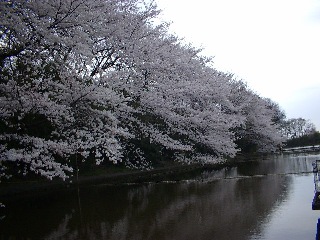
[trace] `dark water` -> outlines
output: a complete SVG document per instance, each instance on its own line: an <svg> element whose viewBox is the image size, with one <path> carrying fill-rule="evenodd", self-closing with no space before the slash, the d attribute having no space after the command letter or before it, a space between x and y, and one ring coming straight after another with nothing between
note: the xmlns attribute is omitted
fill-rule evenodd
<svg viewBox="0 0 320 240"><path fill-rule="evenodd" d="M311 205L314 194L313 176L311 172L313 160L320 159L319 155L280 155L258 160L243 162L237 167L226 169L219 171L205 172L184 181L115 186L101 185L81 187L79 197L77 190L64 190L48 194L37 193L16 199L4 200L6 207L0 215L0 239L113 239L117 240L126 239L150 239L154 240L161 239L188 240L215 239L219 240L230 239L264 239L281 240L288 239L293 240L316 239L318 218L320 218L320 211L311 211Z"/></svg>

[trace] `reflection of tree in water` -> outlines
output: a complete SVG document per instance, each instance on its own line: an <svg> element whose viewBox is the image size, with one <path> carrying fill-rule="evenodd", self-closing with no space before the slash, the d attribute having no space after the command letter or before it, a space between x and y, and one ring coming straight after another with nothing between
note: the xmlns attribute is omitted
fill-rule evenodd
<svg viewBox="0 0 320 240"><path fill-rule="evenodd" d="M280 194L284 189L286 179L280 179L276 178L259 178L254 180L253 186L248 189L248 181L252 181L252 179L244 179L220 181L207 184L191 184L187 188L181 189L176 185L177 196L156 212L153 219L147 219L145 223L149 222L149 234L142 237L144 239L234 239L246 239L252 229L256 224L258 218L263 218L270 210L275 202L279 201L279 197L284 195Z"/></svg>
<svg viewBox="0 0 320 240"><path fill-rule="evenodd" d="M48 198L46 204L41 200L43 204L31 206L24 200L24 207L20 207L14 219L8 223L13 227L15 222L21 222L31 225L45 226L35 229L30 232L19 229L15 236L28 236L33 239L35 235L42 239L86 239L213 239L246 239L254 232L259 232L259 222L263 221L277 204L287 197L287 189L291 182L291 176L272 175L268 176L238 179L222 179L209 182L169 183L123 186L101 186L81 189L80 193L82 209L82 222L80 218L76 194L57 194Z"/></svg>
<svg viewBox="0 0 320 240"><path fill-rule="evenodd" d="M60 239L67 235L69 232L69 227L68 229L69 222L72 218L72 214L66 214L63 220L62 221L55 230L54 230L47 236L43 239L51 240L56 239ZM68 239L74 239L69 237L68 237Z"/></svg>
<svg viewBox="0 0 320 240"><path fill-rule="evenodd" d="M247 239L253 231L259 231L258 223L268 216L268 214L276 203L283 201L287 192L286 188L290 182L291 177L279 176L270 176L256 178L223 180L207 183L153 184L128 188L126 199L119 202L111 196L112 201L106 200L105 205L98 203L101 208L94 210L87 201L83 206L84 214L88 214L85 218L86 238L125 239L234 239ZM123 210L121 214L112 210L115 206Z"/></svg>

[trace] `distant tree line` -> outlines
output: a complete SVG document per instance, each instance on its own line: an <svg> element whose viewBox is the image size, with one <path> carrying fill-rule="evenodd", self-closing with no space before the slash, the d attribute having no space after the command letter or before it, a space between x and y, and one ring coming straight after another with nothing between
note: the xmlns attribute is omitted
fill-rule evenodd
<svg viewBox="0 0 320 240"><path fill-rule="evenodd" d="M291 118L293 119L283 120L281 122L281 131L284 137L285 135L286 139L295 139L304 136L312 134L316 131L316 127L315 126L310 120L306 120L302 118Z"/></svg>
<svg viewBox="0 0 320 240"><path fill-rule="evenodd" d="M287 148L288 147L309 146L320 145L320 134L316 129L315 125L309 120L306 120L302 118L293 118L286 120L282 120L281 125L281 131L283 135L287 139L285 144Z"/></svg>
<svg viewBox="0 0 320 240"><path fill-rule="evenodd" d="M320 133L316 131L316 132L311 133L307 135L302 136L295 138L289 139L286 143L286 147L294 147L307 146L311 146L320 145Z"/></svg>
<svg viewBox="0 0 320 240"><path fill-rule="evenodd" d="M299 136L308 130L298 128L291 132L292 124L284 126L282 121L285 117L278 104L269 99L261 97L249 88L244 81L235 79L232 74L221 72L213 67L212 58L201 55L201 51L168 32L169 24L158 20L159 10L153 1L133 0L52 0L0 1L0 177L9 177L11 173L27 174L31 172L52 179L56 177L67 178L79 164L120 163L128 167L150 169L162 160L189 163L215 163L235 156L239 151L275 152L283 143L286 137Z"/></svg>

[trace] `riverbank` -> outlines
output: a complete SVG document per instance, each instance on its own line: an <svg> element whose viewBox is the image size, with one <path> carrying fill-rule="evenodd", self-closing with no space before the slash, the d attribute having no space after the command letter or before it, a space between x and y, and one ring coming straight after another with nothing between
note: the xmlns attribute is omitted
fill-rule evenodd
<svg viewBox="0 0 320 240"><path fill-rule="evenodd" d="M228 163L220 163L208 165L192 164L188 165L176 164L169 166L157 168L150 170L132 170L128 169L124 171L101 170L98 174L95 172L91 174L87 173L83 177L80 173L78 180L75 176L65 181L59 179L50 181L51 180L42 179L21 181L12 181L2 182L0 185L0 196L27 194L37 191L38 192L52 191L65 188L75 188L79 186L106 184L115 185L119 184L151 182L172 181L177 181L185 179L206 169L209 170L217 170L230 165L232 163Z"/></svg>
<svg viewBox="0 0 320 240"><path fill-rule="evenodd" d="M135 184L147 182L178 181L191 178L206 170L210 171L219 170L223 168L235 166L240 162L263 157L262 155L254 155L248 156L244 155L240 155L236 158L223 162L212 164L189 164L175 163L167 164L164 166L155 168L151 170L137 170L118 168L117 167L111 168L100 168L93 171L79 174L78 178L75 176L65 181L59 179L50 181L42 178L40 179L30 180L9 181L0 183L0 196L7 196L28 194L36 191L39 192L49 192L57 190L72 188L76 188L79 186L106 184L114 185L121 184Z"/></svg>

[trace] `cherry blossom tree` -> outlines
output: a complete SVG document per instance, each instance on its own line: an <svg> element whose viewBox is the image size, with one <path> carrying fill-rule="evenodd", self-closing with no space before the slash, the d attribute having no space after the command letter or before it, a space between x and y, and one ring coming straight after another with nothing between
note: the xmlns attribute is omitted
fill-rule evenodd
<svg viewBox="0 0 320 240"><path fill-rule="evenodd" d="M282 114L277 104L273 103L270 99L262 98L251 90L248 87L243 81L233 81L232 84L234 87L233 96L231 96L232 101L242 110L240 110L243 120L241 126L235 129L237 136L237 143L239 147L246 151L272 152L278 150L284 141L284 139L281 135L279 118L282 118Z"/></svg>
<svg viewBox="0 0 320 240"><path fill-rule="evenodd" d="M176 159L186 162L215 162L236 154L240 150L236 140L246 138L258 145L264 151L270 150L281 142L275 125L272 121L275 112L266 101L249 90L242 81L235 81L232 75L214 69L211 58L201 56L201 50L184 43L177 37L168 33L168 24L155 21L160 12L153 1L133 0L30 0L0 1L0 4L0 141L0 174L7 177L6 168L19 165L19 169L24 173L31 171L51 179L55 177L68 178L68 173L73 171L74 161L94 158L97 164L104 160L116 163L124 160L128 166L134 167L139 164L148 169L150 164L139 141L144 140L148 144L173 152Z"/></svg>
<svg viewBox="0 0 320 240"><path fill-rule="evenodd" d="M126 66L130 64L121 52L126 46L127 41L123 41L135 30L129 22L149 19L153 14L153 8L141 10L137 7L138 1L88 1L78 0L56 1L20 1L2 1L0 30L1 36L1 94L1 145L0 154L2 173L6 167L4 162L12 162L24 165L24 172L30 170L45 176L51 179L56 176L66 178L66 172L72 170L69 165L70 156L79 154L85 159L93 150L98 164L102 157L115 162L121 161L121 148L120 139L132 136L126 129L119 126L119 116L129 111L128 99L108 86L109 76L102 73Z"/></svg>

